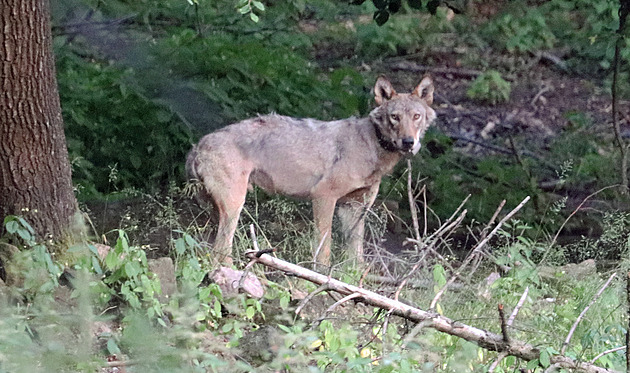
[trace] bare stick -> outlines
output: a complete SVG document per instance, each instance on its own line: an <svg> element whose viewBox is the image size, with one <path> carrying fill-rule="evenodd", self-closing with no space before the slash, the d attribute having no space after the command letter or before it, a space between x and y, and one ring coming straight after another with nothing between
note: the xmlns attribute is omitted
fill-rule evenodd
<svg viewBox="0 0 630 373"><path fill-rule="evenodd" d="M442 224L440 228L429 237L428 240L430 240L435 236L441 233L441 230L445 228L450 221L452 221L454 217L458 214L461 209L471 196L471 194L469 194L460 204L453 214Z"/></svg>
<svg viewBox="0 0 630 373"><path fill-rule="evenodd" d="M591 363L595 363L598 359L606 355L614 352L623 350L627 348L627 346L622 346L608 350L605 351L599 354L591 360Z"/></svg>
<svg viewBox="0 0 630 373"><path fill-rule="evenodd" d="M470 341L489 351L507 352L507 354L528 361L540 358L540 351L537 347L521 341L515 340L506 343L501 335L459 322L433 312L429 312L392 299L363 288L348 284L327 276L279 259L267 254L262 254L258 259L258 263L279 270L291 273L298 277L312 282L318 285L327 284L331 290L345 296L357 293L356 299L366 304L389 311L394 315L402 317L413 322L421 323L426 322L427 327ZM563 355L555 355L550 358L552 364L559 364L559 366L583 371L589 373L621 373L599 367L587 362L577 361ZM247 253L250 258L254 253Z"/></svg>
<svg viewBox="0 0 630 373"><path fill-rule="evenodd" d="M517 314L527 298L529 290L529 286L527 286L513 311L507 321L507 327L511 327L514 321Z"/></svg>
<svg viewBox="0 0 630 373"><path fill-rule="evenodd" d="M239 280L237 289L241 289L246 278L251 268L257 261L257 256L250 260L248 264L244 268ZM250 224L250 234L252 241L254 249L258 254L260 251L255 231L254 224Z"/></svg>
<svg viewBox="0 0 630 373"><path fill-rule="evenodd" d="M250 234L253 244L253 249L256 251L260 251L255 231L254 224L250 224Z"/></svg>
<svg viewBox="0 0 630 373"><path fill-rule="evenodd" d="M492 373L503 359L508 355L507 352L503 351L504 352L499 353L497 357L493 362L489 368L488 371L488 373Z"/></svg>
<svg viewBox="0 0 630 373"><path fill-rule="evenodd" d="M337 301L328 308L321 317L316 320L313 324L313 325L317 325L321 323L325 318L328 313L332 312L335 308L344 303L355 298L361 297L361 294L355 293L346 296Z"/></svg>
<svg viewBox="0 0 630 373"><path fill-rule="evenodd" d="M504 198L495 211L493 215L481 232L479 240L483 240L487 235L488 231L502 210L505 205L506 201ZM478 268L481 262L481 257L478 256L475 260L469 275L468 274L468 278L472 278L472 276Z"/></svg>
<svg viewBox="0 0 630 373"><path fill-rule="evenodd" d="M327 284L322 284L316 289L310 293L303 299L300 302L298 306L295 311L295 314L298 315L309 301L316 295L322 292L330 290Z"/></svg>
<svg viewBox="0 0 630 373"><path fill-rule="evenodd" d="M365 279L368 275L371 268L374 262L371 261L366 268L362 274L362 275L359 280L358 285L360 287L362 287Z"/></svg>
<svg viewBox="0 0 630 373"><path fill-rule="evenodd" d="M317 258L320 251L328 234L328 232L324 232L324 233L320 242L314 254L313 255L313 263L317 263Z"/></svg>
<svg viewBox="0 0 630 373"><path fill-rule="evenodd" d="M506 200L504 198L495 211L493 215L484 229L483 229L481 234L480 239L484 239L487 235L487 232L490 227L494 222L505 205L506 204Z"/></svg>
<svg viewBox="0 0 630 373"><path fill-rule="evenodd" d="M428 208L427 201L427 195L426 197L427 192L426 185L424 185L422 189L423 203L423 217L424 221L423 232L423 236L424 238L427 234L428 226L427 212Z"/></svg>
<svg viewBox="0 0 630 373"><path fill-rule="evenodd" d="M570 341L577 327L577 326L591 306L594 304L616 275L615 271L609 278L596 294L590 302L582 311L572 326L564 342L560 351L560 354L564 355Z"/></svg>
<svg viewBox="0 0 630 373"><path fill-rule="evenodd" d="M420 240L419 224L418 220L417 207L415 203L415 199L413 195L412 182L412 164L410 158L407 161L407 188L409 203L410 210L412 217L413 228L415 236L414 237L418 240Z"/></svg>

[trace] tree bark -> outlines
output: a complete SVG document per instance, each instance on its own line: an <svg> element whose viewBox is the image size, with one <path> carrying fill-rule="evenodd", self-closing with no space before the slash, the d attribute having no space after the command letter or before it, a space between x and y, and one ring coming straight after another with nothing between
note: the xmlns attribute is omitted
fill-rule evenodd
<svg viewBox="0 0 630 373"><path fill-rule="evenodd" d="M0 0L0 219L12 214L24 216L41 238L64 239L70 231L77 208L77 202L73 192L72 182L55 73L48 0Z"/></svg>

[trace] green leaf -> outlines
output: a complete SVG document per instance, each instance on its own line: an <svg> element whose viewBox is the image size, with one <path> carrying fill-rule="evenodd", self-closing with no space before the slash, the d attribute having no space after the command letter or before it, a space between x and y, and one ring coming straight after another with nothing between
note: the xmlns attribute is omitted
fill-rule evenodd
<svg viewBox="0 0 630 373"><path fill-rule="evenodd" d="M408 0L408 4L411 8L416 9L422 9L422 0Z"/></svg>
<svg viewBox="0 0 630 373"><path fill-rule="evenodd" d="M119 254L114 250L110 250L105 259L105 264L107 268L111 270L115 270L120 264Z"/></svg>
<svg viewBox="0 0 630 373"><path fill-rule="evenodd" d="M131 261L126 263L124 267L126 275L131 278L136 277L140 272L140 267L138 263L134 261Z"/></svg>
<svg viewBox="0 0 630 373"><path fill-rule="evenodd" d="M12 220L5 223L5 227L8 233L13 234L15 234L18 230L20 227L18 222L14 220Z"/></svg>
<svg viewBox="0 0 630 373"><path fill-rule="evenodd" d="M265 11L265 7L263 3L259 1L253 1L252 3L254 7L255 7L261 11Z"/></svg>
<svg viewBox="0 0 630 373"><path fill-rule="evenodd" d="M33 235L35 235L35 231L34 230L28 222L22 217L18 216L17 218L18 220L24 228L25 228Z"/></svg>
<svg viewBox="0 0 630 373"><path fill-rule="evenodd" d="M120 355L121 353L120 349L117 344L113 338L109 338L107 342L107 349L110 355Z"/></svg>
<svg viewBox="0 0 630 373"><path fill-rule="evenodd" d="M28 242L32 240L33 238L33 237L30 232L22 227L20 227L17 231L17 233L23 240Z"/></svg>
<svg viewBox="0 0 630 373"><path fill-rule="evenodd" d="M251 11L251 7L249 5L245 5L238 10L240 14L244 15L250 12Z"/></svg>
<svg viewBox="0 0 630 373"><path fill-rule="evenodd" d="M433 15L435 15L440 4L440 1L438 0L432 0L427 3L427 10Z"/></svg>
<svg viewBox="0 0 630 373"><path fill-rule="evenodd" d="M253 12L250 13L250 18L253 22L258 23L259 21L259 17Z"/></svg>
<svg viewBox="0 0 630 373"><path fill-rule="evenodd" d="M543 350L541 350L539 360L541 365L545 368L546 368L550 366L550 356L549 352L545 349Z"/></svg>
<svg viewBox="0 0 630 373"><path fill-rule="evenodd" d="M384 10L388 6L389 2L388 0L372 0L375 7L380 10Z"/></svg>
<svg viewBox="0 0 630 373"><path fill-rule="evenodd" d="M186 245L183 238L178 238L175 242L175 246L176 254L179 255L183 255L186 251Z"/></svg>
<svg viewBox="0 0 630 373"><path fill-rule="evenodd" d="M252 319L254 317L255 313L255 309L253 307L249 306L246 310L246 316L248 319Z"/></svg>
<svg viewBox="0 0 630 373"><path fill-rule="evenodd" d="M395 13L399 11L402 5L402 4L401 0L390 0L388 7L388 9L391 13Z"/></svg>
<svg viewBox="0 0 630 373"><path fill-rule="evenodd" d="M221 304L219 300L215 300L213 307L214 311L214 316L217 317L221 317L222 313L222 308Z"/></svg>
<svg viewBox="0 0 630 373"><path fill-rule="evenodd" d="M390 13L386 10L380 10L375 12L373 17L378 26L381 26L387 22L389 18Z"/></svg>
<svg viewBox="0 0 630 373"><path fill-rule="evenodd" d="M101 275L103 272L99 262L98 258L94 256L92 256L91 259L92 263L92 267L93 267L95 272L99 275Z"/></svg>
<svg viewBox="0 0 630 373"><path fill-rule="evenodd" d="M526 366L526 369L530 370L534 370L536 368L540 366L540 363L538 359L534 359L529 361Z"/></svg>
<svg viewBox="0 0 630 373"><path fill-rule="evenodd" d="M283 310L287 308L289 304L290 298L288 294L284 295L280 298L280 306Z"/></svg>

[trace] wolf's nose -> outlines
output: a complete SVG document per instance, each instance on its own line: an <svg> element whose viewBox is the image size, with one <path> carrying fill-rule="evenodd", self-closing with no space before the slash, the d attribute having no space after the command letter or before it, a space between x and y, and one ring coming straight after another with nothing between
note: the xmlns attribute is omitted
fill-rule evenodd
<svg viewBox="0 0 630 373"><path fill-rule="evenodd" d="M402 146L403 150L409 150L413 147L414 143L414 139L410 137L407 137L402 139Z"/></svg>

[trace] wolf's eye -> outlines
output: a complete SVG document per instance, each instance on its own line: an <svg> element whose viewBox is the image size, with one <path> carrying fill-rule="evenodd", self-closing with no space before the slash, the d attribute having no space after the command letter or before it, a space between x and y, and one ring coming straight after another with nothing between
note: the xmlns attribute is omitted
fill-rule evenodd
<svg viewBox="0 0 630 373"><path fill-rule="evenodd" d="M394 121L398 122L399 120L399 115L395 114L391 114L390 117L392 121Z"/></svg>
<svg viewBox="0 0 630 373"><path fill-rule="evenodd" d="M414 114L413 119L416 120L420 119L420 114Z"/></svg>

